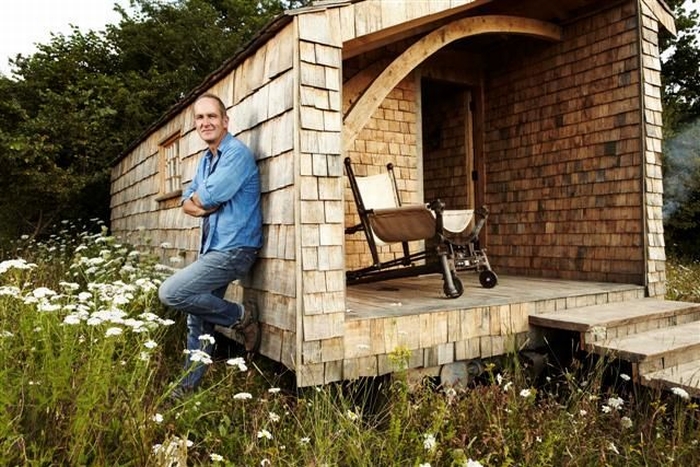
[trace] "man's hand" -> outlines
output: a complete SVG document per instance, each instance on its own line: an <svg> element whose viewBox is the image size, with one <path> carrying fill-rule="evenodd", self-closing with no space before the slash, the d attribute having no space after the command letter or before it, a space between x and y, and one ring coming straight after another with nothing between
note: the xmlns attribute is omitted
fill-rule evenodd
<svg viewBox="0 0 700 467"><path fill-rule="evenodd" d="M184 201L182 208L185 213L191 216L196 217L203 217L208 215L217 210L218 206L208 209L203 208L203 207L196 192L192 197Z"/></svg>

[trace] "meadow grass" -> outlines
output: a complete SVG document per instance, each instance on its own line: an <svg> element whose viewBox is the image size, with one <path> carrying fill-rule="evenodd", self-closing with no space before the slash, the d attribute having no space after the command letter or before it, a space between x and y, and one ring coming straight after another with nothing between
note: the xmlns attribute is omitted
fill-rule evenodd
<svg viewBox="0 0 700 467"><path fill-rule="evenodd" d="M700 409L683 391L659 393L634 386L622 368L601 360L575 360L572 366L553 368L534 379L515 355L487 366L484 374L468 387L444 388L428 378L416 384L401 370L391 377L298 389L287 370L261 357L246 362L221 336L204 336L208 339L221 339L220 352L203 361L210 366L203 389L176 403L167 398L180 376L185 320L160 306L156 290L169 269L159 266L154 257L111 238L104 229L93 233L66 223L62 231L42 243L22 238L0 259L0 465L86 465L379 466L681 466L700 465ZM700 265L669 261L669 298L695 300ZM405 349L396 349L393 356L398 366L407 359Z"/></svg>

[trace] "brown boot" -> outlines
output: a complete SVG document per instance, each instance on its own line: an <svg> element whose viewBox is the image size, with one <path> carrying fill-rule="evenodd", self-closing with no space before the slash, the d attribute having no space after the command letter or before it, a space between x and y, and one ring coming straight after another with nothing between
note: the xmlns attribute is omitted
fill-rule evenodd
<svg viewBox="0 0 700 467"><path fill-rule="evenodd" d="M238 338L243 344L247 352L255 352L259 349L261 334L258 319L258 313L257 304L252 300L248 300L244 303L245 313L243 319L232 326L234 332Z"/></svg>

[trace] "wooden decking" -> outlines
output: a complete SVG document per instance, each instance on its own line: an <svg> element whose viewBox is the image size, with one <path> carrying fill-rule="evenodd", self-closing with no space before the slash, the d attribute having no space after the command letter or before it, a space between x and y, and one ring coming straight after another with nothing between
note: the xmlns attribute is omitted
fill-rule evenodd
<svg viewBox="0 0 700 467"><path fill-rule="evenodd" d="M637 285L563 280L516 276L499 276L498 285L491 289L485 289L479 285L477 274L462 271L459 275L464 285L464 294L455 300L444 297L442 281L440 275L430 275L349 286L347 290L347 319L359 319L392 317L420 314L431 312L456 310L526 303L533 305L535 313L559 310L573 307L591 305L641 297L644 293L644 288ZM611 293L615 296L612 300L608 299Z"/></svg>

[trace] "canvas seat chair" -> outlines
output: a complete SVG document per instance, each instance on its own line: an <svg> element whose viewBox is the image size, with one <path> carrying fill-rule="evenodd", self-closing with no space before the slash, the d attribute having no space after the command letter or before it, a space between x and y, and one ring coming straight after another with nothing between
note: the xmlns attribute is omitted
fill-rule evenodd
<svg viewBox="0 0 700 467"><path fill-rule="evenodd" d="M364 232L372 257L373 265L346 272L346 277L348 284L376 281L427 274L441 273L443 280L443 293L450 298L456 298L462 295L464 288L461 280L457 275L458 270L476 269L480 272L479 278L482 286L490 288L496 285L497 277L491 269L484 251L478 247L478 235L486 220L488 212L485 208L475 210L446 210L440 199L427 204L402 204L391 163L387 165L387 172L364 177L355 176L350 158L345 158L345 167L360 221L357 225L346 228L347 235ZM404 255L387 261L380 261L378 246L401 242ZM454 235L464 232L477 214L477 219L466 240L461 243L451 240ZM409 242L425 241L426 247L417 252L411 252Z"/></svg>

